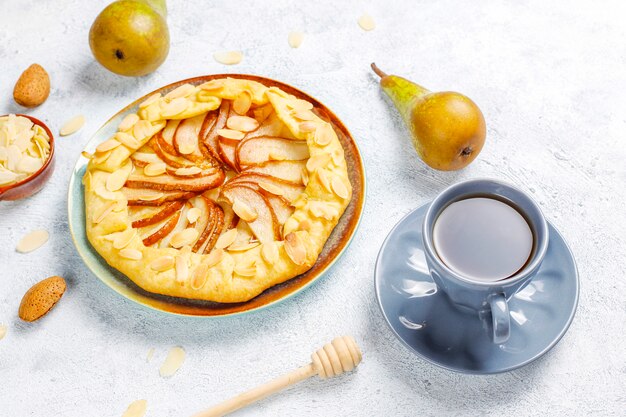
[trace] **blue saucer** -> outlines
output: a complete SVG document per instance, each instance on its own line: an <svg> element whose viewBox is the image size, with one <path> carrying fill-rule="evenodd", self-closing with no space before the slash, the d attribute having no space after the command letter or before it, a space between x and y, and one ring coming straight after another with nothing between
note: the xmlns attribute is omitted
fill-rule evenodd
<svg viewBox="0 0 626 417"><path fill-rule="evenodd" d="M375 276L376 293L383 315L394 333L402 342L420 357L441 367L458 372L478 374L489 374L509 371L530 363L550 350L566 332L574 316L577 307L579 288L578 274L573 256L560 234L553 226L549 224L550 241L547 253L538 273L528 285L509 300L511 323L511 337L506 343L499 345L491 343L488 334L488 323L471 314L461 312L449 300L445 293L440 291L429 275L422 247L421 226L428 204L411 211L393 228L383 244L376 263Z"/></svg>

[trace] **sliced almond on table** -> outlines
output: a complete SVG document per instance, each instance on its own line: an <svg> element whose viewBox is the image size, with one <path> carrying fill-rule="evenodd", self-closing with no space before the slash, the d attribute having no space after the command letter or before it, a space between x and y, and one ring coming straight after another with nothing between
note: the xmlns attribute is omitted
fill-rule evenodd
<svg viewBox="0 0 626 417"><path fill-rule="evenodd" d="M261 249L261 254L264 260L269 264L273 264L278 260L279 254L277 244L274 242L268 242L264 243Z"/></svg>
<svg viewBox="0 0 626 417"><path fill-rule="evenodd" d="M359 18L357 22L360 27L365 31L371 31L371 30L375 29L376 25L373 19L369 14L366 13L359 17Z"/></svg>
<svg viewBox="0 0 626 417"><path fill-rule="evenodd" d="M180 248L186 245L192 244L199 237L199 233L197 229L193 228L188 228L175 233L171 238L170 245L175 248Z"/></svg>
<svg viewBox="0 0 626 417"><path fill-rule="evenodd" d="M196 222L199 218L201 216L202 212L199 208L196 207L190 208L187 213L187 218L188 222L192 224Z"/></svg>
<svg viewBox="0 0 626 417"><path fill-rule="evenodd" d="M231 229L219 236L219 237L214 246L217 249L222 249L226 248L232 244L236 239L237 238L238 230L236 229Z"/></svg>
<svg viewBox="0 0 626 417"><path fill-rule="evenodd" d="M140 119L138 115L134 113L133 113L126 115L120 124L119 123L118 130L121 131L127 131L133 127L139 120Z"/></svg>
<svg viewBox="0 0 626 417"><path fill-rule="evenodd" d="M142 259L142 252L136 249L128 248L124 248L119 251L119 255L124 258L126 259L133 260L138 260Z"/></svg>
<svg viewBox="0 0 626 417"><path fill-rule="evenodd" d="M74 117L66 122L61 128L59 132L60 136L67 136L72 134L76 132L82 128L85 122L84 116L80 115Z"/></svg>
<svg viewBox="0 0 626 417"><path fill-rule="evenodd" d="M189 102L186 98L180 97L174 99L168 103L164 101L161 107L161 117L166 118L172 117L178 115L183 112L189 107Z"/></svg>
<svg viewBox="0 0 626 417"><path fill-rule="evenodd" d="M257 120L253 118L245 116L230 116L227 121L227 128L243 132L249 132L254 130L258 128L259 124Z"/></svg>
<svg viewBox="0 0 626 417"><path fill-rule="evenodd" d="M314 172L320 168L325 166L330 163L332 158L329 153L320 153L309 158L306 164L307 171Z"/></svg>
<svg viewBox="0 0 626 417"><path fill-rule="evenodd" d="M243 53L239 51L225 51L223 52L217 52L213 54L214 59L218 62L225 65L234 65L240 63L243 58Z"/></svg>
<svg viewBox="0 0 626 417"><path fill-rule="evenodd" d="M256 265L252 264L254 265L235 265L234 269L234 273L241 276L246 277L252 277L256 275L256 269L257 271Z"/></svg>
<svg viewBox="0 0 626 417"><path fill-rule="evenodd" d="M295 31L288 33L288 43L291 48L298 48L302 43L304 39L304 33Z"/></svg>
<svg viewBox="0 0 626 417"><path fill-rule="evenodd" d="M142 144L136 138L133 134L128 133L124 132L119 132L115 134L115 139L127 147L134 150L139 148ZM140 127L138 128L136 127L141 125L138 123L132 128L137 130L144 129ZM144 133L139 133L142 134Z"/></svg>
<svg viewBox="0 0 626 417"><path fill-rule="evenodd" d="M175 261L173 256L166 255L153 260L150 264L150 268L155 271L162 272L170 269L174 267Z"/></svg>
<svg viewBox="0 0 626 417"><path fill-rule="evenodd" d="M249 110L252 104L252 98L250 92L244 91L236 97L232 104L233 105L233 109L237 114L241 115L245 115Z"/></svg>
<svg viewBox="0 0 626 417"><path fill-rule="evenodd" d="M257 219L258 214L255 210L239 199L235 199L232 206L233 211L243 220L247 222L251 222Z"/></svg>
<svg viewBox="0 0 626 417"><path fill-rule="evenodd" d="M176 280L180 283L184 283L188 279L189 275L189 270L188 266L187 261L184 256L175 256L175 262Z"/></svg>
<svg viewBox="0 0 626 417"><path fill-rule="evenodd" d="M129 226L125 231L118 233L115 237L113 241L113 247L116 249L122 249L126 247L137 234L137 230Z"/></svg>
<svg viewBox="0 0 626 417"><path fill-rule="evenodd" d="M317 127L317 125L315 122L309 121L305 121L307 122L300 123L299 126L300 131L306 133L315 131Z"/></svg>
<svg viewBox="0 0 626 417"><path fill-rule="evenodd" d="M5 336L7 334L8 328L6 325L2 324L0 324L0 340L2 340Z"/></svg>
<svg viewBox="0 0 626 417"><path fill-rule="evenodd" d="M96 147L96 151L101 153L109 151L121 145L121 143L114 138L111 138L103 142Z"/></svg>
<svg viewBox="0 0 626 417"><path fill-rule="evenodd" d="M17 245L16 250L21 253L26 253L31 252L37 249L43 245L48 241L49 237L49 233L45 230L34 230L23 237Z"/></svg>
<svg viewBox="0 0 626 417"><path fill-rule="evenodd" d="M349 194L348 188L346 186L342 180L337 176L336 176L332 178L331 183L331 187L335 194L341 198L344 199L348 198Z"/></svg>
<svg viewBox="0 0 626 417"><path fill-rule="evenodd" d="M280 196L284 194L284 190L278 186L274 184L266 182L258 182L259 187L268 192L275 195Z"/></svg>
<svg viewBox="0 0 626 417"><path fill-rule="evenodd" d="M259 240L255 242L247 242L235 243L231 245L226 249L229 251L246 251L254 248L260 245L260 244Z"/></svg>
<svg viewBox="0 0 626 417"><path fill-rule="evenodd" d="M164 362L160 368L159 372L161 377L169 377L175 374L182 365L185 359L185 350L181 347L174 347L170 349L170 350Z"/></svg>
<svg viewBox="0 0 626 417"><path fill-rule="evenodd" d="M147 400L143 399L134 401L130 404L122 416L123 417L144 417L147 409Z"/></svg>
<svg viewBox="0 0 626 417"><path fill-rule="evenodd" d="M139 105L139 108L143 108L147 107L152 104L156 102L161 98L161 94L159 93L155 93L149 97L143 102Z"/></svg>
<svg viewBox="0 0 626 417"><path fill-rule="evenodd" d="M217 132L219 136L223 137L228 139L239 140L243 139L245 135L243 132L237 130L225 129L218 129Z"/></svg>
<svg viewBox="0 0 626 417"><path fill-rule="evenodd" d="M191 288L196 290L202 288L206 284L209 266L206 264L200 264L194 271L191 282Z"/></svg>
<svg viewBox="0 0 626 417"><path fill-rule="evenodd" d="M288 234L285 238L284 245L286 252L289 258L297 265L302 265L306 260L306 248L304 244L301 240L294 232Z"/></svg>
<svg viewBox="0 0 626 417"><path fill-rule="evenodd" d="M207 267L212 267L218 264L223 258L225 253L223 249L215 248L207 255L205 263Z"/></svg>
<svg viewBox="0 0 626 417"><path fill-rule="evenodd" d="M156 163L151 163L145 166L143 170L144 174L147 176L157 176L162 174L166 172L166 164L163 162L154 162Z"/></svg>

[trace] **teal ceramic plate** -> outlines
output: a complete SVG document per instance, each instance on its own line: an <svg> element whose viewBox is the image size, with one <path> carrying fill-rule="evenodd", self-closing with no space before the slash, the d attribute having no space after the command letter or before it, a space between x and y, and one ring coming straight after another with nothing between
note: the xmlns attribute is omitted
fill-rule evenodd
<svg viewBox="0 0 626 417"><path fill-rule="evenodd" d="M84 262L99 279L121 295L142 305L158 310L179 315L212 317L233 315L256 310L275 304L292 296L306 288L322 276L333 264L347 247L355 233L364 207L365 191L364 167L356 144L346 127L329 109L317 100L295 88L280 82L258 76L234 74L218 74L179 81L152 92L138 99L120 111L103 125L90 140L85 148L86 152L93 152L96 146L113 135L122 119L128 114L137 110L138 105L149 96L157 92L164 94L185 83L200 84L213 79L228 77L252 79L269 86L276 86L289 93L311 102L319 116L331 122L344 148L350 178L353 188L353 198L327 242L315 265L307 272L284 283L274 286L248 302L226 304L164 296L144 291L121 273L107 264L92 247L86 237L83 187L81 182L88 162L86 158L80 157L75 166L70 181L68 195L68 210L70 231L77 249Z"/></svg>

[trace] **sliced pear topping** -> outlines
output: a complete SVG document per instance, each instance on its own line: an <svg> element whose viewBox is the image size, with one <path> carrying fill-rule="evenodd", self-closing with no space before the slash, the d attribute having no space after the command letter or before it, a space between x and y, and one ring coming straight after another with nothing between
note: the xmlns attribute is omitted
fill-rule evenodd
<svg viewBox="0 0 626 417"><path fill-rule="evenodd" d="M259 126L259 122L255 119L250 117L244 116L235 115L227 118L227 128L243 132L248 132L256 130Z"/></svg>
<svg viewBox="0 0 626 417"><path fill-rule="evenodd" d="M254 209L243 202L242 200L235 198L232 205L233 211L243 220L247 222L251 222L257 219L258 213Z"/></svg>
<svg viewBox="0 0 626 417"><path fill-rule="evenodd" d="M191 289L197 290L203 287L206 283L208 277L208 273L209 267L207 264L200 264L194 271L191 282Z"/></svg>
<svg viewBox="0 0 626 417"><path fill-rule="evenodd" d="M187 262L184 256L175 256L175 265L176 279L178 283L182 283L186 282L189 276L189 270Z"/></svg>
<svg viewBox="0 0 626 417"><path fill-rule="evenodd" d="M115 139L126 146L131 149L138 149L141 145L139 141L132 135L130 133L122 132L117 132L115 136Z"/></svg>
<svg viewBox="0 0 626 417"><path fill-rule="evenodd" d="M131 129L140 119L138 115L134 113L132 113L125 116L125 117L119 125L118 128L119 131L127 131Z"/></svg>
<svg viewBox="0 0 626 417"><path fill-rule="evenodd" d="M371 31L371 30L375 29L376 25L373 19L369 14L366 13L359 17L359 18L357 22L360 27L365 31Z"/></svg>
<svg viewBox="0 0 626 417"><path fill-rule="evenodd" d="M121 143L115 139L111 138L103 142L96 147L96 151L100 153L106 152L111 150L121 145Z"/></svg>
<svg viewBox="0 0 626 417"><path fill-rule="evenodd" d="M175 248L180 248L183 246L192 244L199 236L199 232L194 228L187 228L176 233L171 237L170 245Z"/></svg>
<svg viewBox="0 0 626 417"><path fill-rule="evenodd" d="M169 103L165 101L161 103L161 112L160 114L162 118L169 118L178 115L183 112L187 109L189 105L189 101L183 97L172 99Z"/></svg>
<svg viewBox="0 0 626 417"><path fill-rule="evenodd" d="M234 243L227 248L228 251L246 251L254 248L260 245L260 241L256 241L254 242L238 242Z"/></svg>
<svg viewBox="0 0 626 417"><path fill-rule="evenodd" d="M304 244L296 234L292 232L285 236L284 246L287 254L290 259L297 265L303 265L306 260L306 248Z"/></svg>
<svg viewBox="0 0 626 417"><path fill-rule="evenodd" d="M226 248L231 245L235 241L237 237L238 231L237 229L231 229L219 236L219 237L214 246L217 249L222 249Z"/></svg>
<svg viewBox="0 0 626 417"><path fill-rule="evenodd" d="M113 247L116 249L122 249L126 247L132 240L137 234L137 230L129 226L125 231L117 233L113 241Z"/></svg>
<svg viewBox="0 0 626 417"><path fill-rule="evenodd" d="M225 65L235 65L241 62L243 58L242 52L238 51L226 51L224 52L217 52L213 54L214 59L218 62Z"/></svg>
<svg viewBox="0 0 626 417"><path fill-rule="evenodd" d="M249 265L241 265L237 264L234 268L234 273L241 276L246 277L252 277L256 275L256 271L257 269L255 264Z"/></svg>
<svg viewBox="0 0 626 417"><path fill-rule="evenodd" d="M275 263L278 259L279 255L277 244L274 242L267 242L263 244L261 250L261 254L263 258L267 263L271 265Z"/></svg>
<svg viewBox="0 0 626 417"><path fill-rule="evenodd" d="M201 216L202 212L199 208L196 207L190 208L187 213L187 218L188 222L192 224L196 222L200 216Z"/></svg>
<svg viewBox="0 0 626 417"><path fill-rule="evenodd" d="M223 259L225 252L221 249L217 248L213 250L206 256L206 258L205 262L207 267L212 267L218 264Z"/></svg>
<svg viewBox="0 0 626 417"><path fill-rule="evenodd" d="M156 162L154 163L150 163L146 166L145 166L143 171L146 176L156 176L164 174L166 171L166 164L163 162Z"/></svg>
<svg viewBox="0 0 626 417"><path fill-rule="evenodd" d="M175 174L178 176L193 176L202 173L202 169L196 166L192 166L190 167L185 167L176 169Z"/></svg>
<svg viewBox="0 0 626 417"><path fill-rule="evenodd" d="M233 109L237 114L242 115L246 115L250 108L252 104L252 98L250 92L244 91L237 96L233 102Z"/></svg>
<svg viewBox="0 0 626 417"><path fill-rule="evenodd" d="M307 133L315 131L317 127L317 123L310 121L306 121L299 124L299 128L301 132Z"/></svg>
<svg viewBox="0 0 626 417"><path fill-rule="evenodd" d="M154 260L150 263L150 268L155 271L162 272L170 269L174 267L175 261L173 256L166 255L158 258Z"/></svg>
<svg viewBox="0 0 626 417"><path fill-rule="evenodd" d="M261 181L261 182L258 183L259 187L268 192L275 195L280 196L284 194L284 190L281 188L271 183Z"/></svg>
<svg viewBox="0 0 626 417"><path fill-rule="evenodd" d="M321 153L316 155L315 155L308 159L306 165L307 171L314 172L318 169L325 166L330 162L332 158L330 154L326 153Z"/></svg>
<svg viewBox="0 0 626 417"><path fill-rule="evenodd" d="M165 194L161 192L155 192L152 190L145 190L145 193L141 194L137 196L137 200L146 201L155 201L160 199L165 196Z"/></svg>
<svg viewBox="0 0 626 417"><path fill-rule="evenodd" d="M218 135L224 138L236 140L240 140L244 138L245 134L241 131L229 129L218 129L217 132Z"/></svg>
<svg viewBox="0 0 626 417"><path fill-rule="evenodd" d="M349 190L339 176L334 176L331 181L331 187L335 194L341 198L344 199L348 198L349 194Z"/></svg>
<svg viewBox="0 0 626 417"><path fill-rule="evenodd" d="M126 259L133 260L138 260L142 259L142 252L136 249L129 248L125 248L121 250L120 249L119 254L120 256Z"/></svg>
<svg viewBox="0 0 626 417"><path fill-rule="evenodd" d="M304 39L304 33L295 31L294 32L290 32L288 36L288 43L291 48L296 48L300 47Z"/></svg>
<svg viewBox="0 0 626 417"><path fill-rule="evenodd" d="M161 94L159 93L155 93L149 97L143 102L139 105L139 108L143 108L147 107L152 104L159 100L161 98Z"/></svg>

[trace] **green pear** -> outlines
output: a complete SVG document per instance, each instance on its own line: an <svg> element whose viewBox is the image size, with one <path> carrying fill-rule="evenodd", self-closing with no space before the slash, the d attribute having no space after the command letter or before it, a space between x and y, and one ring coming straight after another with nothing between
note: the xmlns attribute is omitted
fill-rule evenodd
<svg viewBox="0 0 626 417"><path fill-rule="evenodd" d="M457 170L463 168L473 161L480 152L484 144L486 133L485 121L482 112L474 102L464 95L454 92L432 92L421 86L404 78L394 75L388 75L372 64L373 71L381 77L380 84L385 93L389 96L400 113L411 133L413 145L421 159L432 168L439 170Z"/></svg>
<svg viewBox="0 0 626 417"><path fill-rule="evenodd" d="M166 20L166 7L165 0L118 0L108 5L97 17L91 27L89 34L90 47L96 60L106 68L114 73L126 76L143 76L156 70L165 60L169 51L169 32Z"/></svg>

